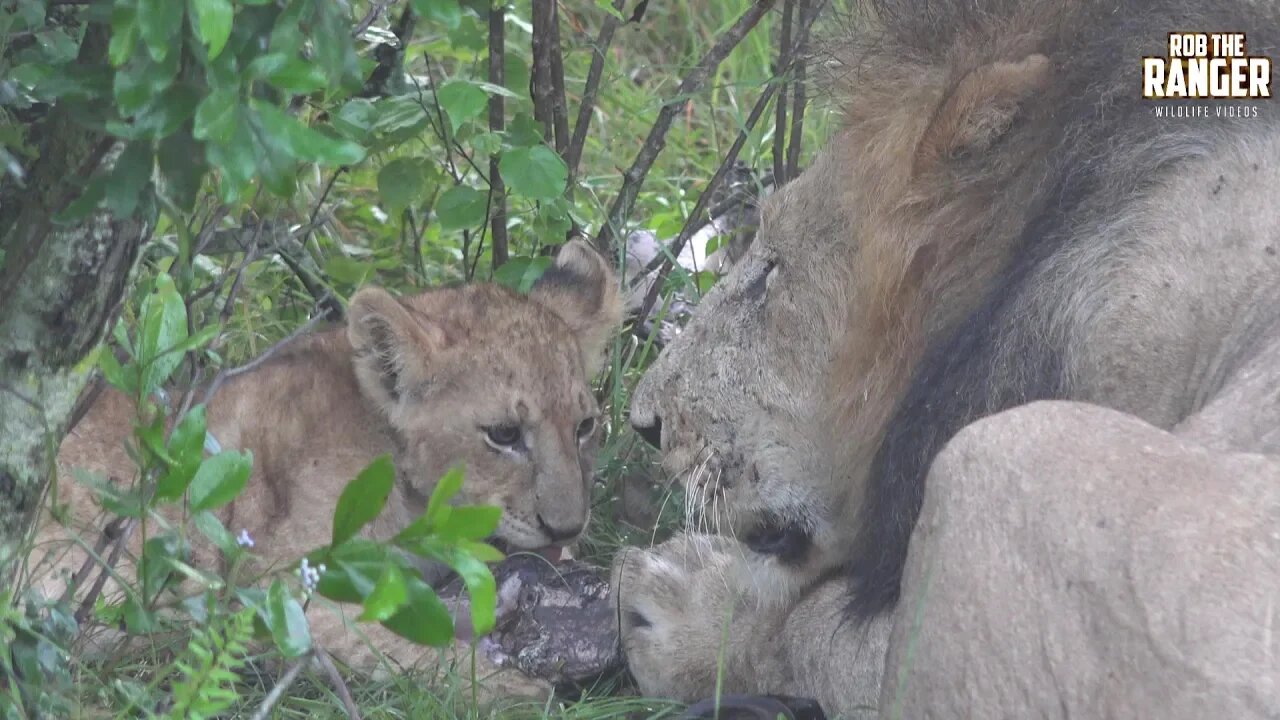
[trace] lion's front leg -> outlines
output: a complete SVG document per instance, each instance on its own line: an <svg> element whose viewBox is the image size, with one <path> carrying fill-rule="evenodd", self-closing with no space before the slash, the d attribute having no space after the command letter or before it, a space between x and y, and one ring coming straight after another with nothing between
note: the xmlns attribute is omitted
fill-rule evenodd
<svg viewBox="0 0 1280 720"><path fill-rule="evenodd" d="M762 602L758 593L735 582L740 576L740 546L734 541L718 536L680 535L650 550L634 549L620 555L613 568L613 590L619 606L621 642L631 671L644 694L690 702L713 697L719 685L720 693L775 694L817 699L829 715L857 718L875 716L887 645L893 619L887 616L866 621L845 620L846 584L838 579L824 582L802 594L793 605L777 607Z"/></svg>
<svg viewBox="0 0 1280 720"><path fill-rule="evenodd" d="M652 549L630 549L618 556L613 566L612 589L619 607L620 637L629 668L644 694L692 702L714 694L719 677L722 692L784 691L792 682L784 654L776 652L775 636L785 617L785 609L768 608L757 602L756 595L736 582L739 547L735 541L717 536L682 534Z"/></svg>

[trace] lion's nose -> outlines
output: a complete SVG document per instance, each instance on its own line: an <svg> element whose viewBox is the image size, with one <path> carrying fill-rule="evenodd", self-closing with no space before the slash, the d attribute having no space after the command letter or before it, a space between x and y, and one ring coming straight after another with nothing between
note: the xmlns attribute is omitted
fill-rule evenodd
<svg viewBox="0 0 1280 720"><path fill-rule="evenodd" d="M655 448L661 448L661 430L662 424L660 416L656 413L648 417L632 413L630 418L632 426L643 439Z"/></svg>
<svg viewBox="0 0 1280 720"><path fill-rule="evenodd" d="M576 538L584 529L584 525L579 524L569 528L557 528L549 525L540 514L537 517L540 528L550 539L552 543L564 542Z"/></svg>

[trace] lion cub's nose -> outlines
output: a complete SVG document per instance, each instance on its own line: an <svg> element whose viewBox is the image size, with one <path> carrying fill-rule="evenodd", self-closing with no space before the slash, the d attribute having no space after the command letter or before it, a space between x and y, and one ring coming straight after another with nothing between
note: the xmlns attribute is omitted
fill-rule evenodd
<svg viewBox="0 0 1280 720"><path fill-rule="evenodd" d="M573 539L580 535L584 529L584 525L578 524L572 527L564 528L557 528L549 525L540 514L537 517L540 528L550 539L552 543L565 542Z"/></svg>
<svg viewBox="0 0 1280 720"><path fill-rule="evenodd" d="M661 430L662 424L660 416L656 413L649 417L645 417L633 412L630 417L631 425L643 439L655 448L661 449Z"/></svg>

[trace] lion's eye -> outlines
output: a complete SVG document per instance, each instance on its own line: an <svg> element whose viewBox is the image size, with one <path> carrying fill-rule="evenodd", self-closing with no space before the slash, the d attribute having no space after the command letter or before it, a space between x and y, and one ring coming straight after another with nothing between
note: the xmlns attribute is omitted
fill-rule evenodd
<svg viewBox="0 0 1280 720"><path fill-rule="evenodd" d="M499 425L485 428L487 440L493 445L505 448L509 448L517 444L521 438L521 431L518 425Z"/></svg>
<svg viewBox="0 0 1280 720"><path fill-rule="evenodd" d="M771 260L762 268L762 272L753 280L744 293L747 298L752 299L758 299L763 298L772 283L777 271L777 266L776 262Z"/></svg>
<svg viewBox="0 0 1280 720"><path fill-rule="evenodd" d="M577 429L577 436L579 440L584 440L591 436L595 428L595 417L589 417L582 420Z"/></svg>

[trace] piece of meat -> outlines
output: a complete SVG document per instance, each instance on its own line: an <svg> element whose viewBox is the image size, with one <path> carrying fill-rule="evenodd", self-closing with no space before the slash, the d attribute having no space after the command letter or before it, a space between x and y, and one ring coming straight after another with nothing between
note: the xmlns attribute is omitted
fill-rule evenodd
<svg viewBox="0 0 1280 720"><path fill-rule="evenodd" d="M582 686L621 668L623 661L617 631L616 614L607 580L599 569L575 560L555 564L536 554L523 553L510 556L492 568L499 594L495 630L479 641L477 647L499 666L517 668L526 674L562 686ZM461 630L470 610L459 582L454 582L442 589L440 594L453 607Z"/></svg>

